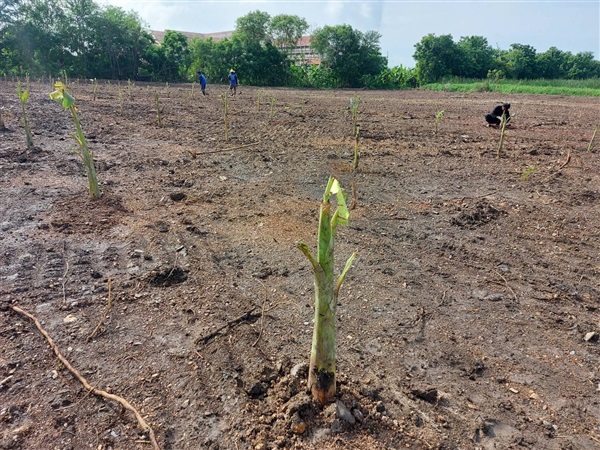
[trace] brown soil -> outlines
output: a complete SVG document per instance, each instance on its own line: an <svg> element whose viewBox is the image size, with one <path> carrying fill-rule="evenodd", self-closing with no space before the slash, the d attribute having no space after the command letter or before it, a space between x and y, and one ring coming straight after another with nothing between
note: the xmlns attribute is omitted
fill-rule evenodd
<svg viewBox="0 0 600 450"><path fill-rule="evenodd" d="M0 399L0 449L151 449L132 413L112 401L91 394L61 365L32 321L10 308L17 305L36 316L68 360L92 385L127 399L153 428L162 449L596 449L600 448L600 217L600 151L586 151L600 111L599 98L422 92L326 91L242 88L231 104L230 139L225 143L221 97L224 86L210 86L206 98L184 85L122 84L122 112L116 83L104 85L94 101L91 83L73 83L71 90L78 100L80 118L95 155L103 197L97 201L88 200L86 177L73 140L69 115L47 97L51 85L34 83L27 107L36 150L27 153L14 82L0 81L1 114L8 130L0 132ZM339 229L335 247L339 267L355 249L359 253L341 291L338 308L338 404L320 408L306 394L306 373L312 335L313 279L309 263L294 244L299 240L315 247L318 205L330 173L351 192L353 145L349 100L355 95L363 99L359 113L361 158L355 180L357 202L348 227ZM485 127L483 117L500 101L510 101L516 117L507 131L503 152L497 157L500 130ZM160 96L163 124L157 125L155 92ZM446 111L436 133L433 117L440 108ZM276 98L271 117L270 98Z"/></svg>

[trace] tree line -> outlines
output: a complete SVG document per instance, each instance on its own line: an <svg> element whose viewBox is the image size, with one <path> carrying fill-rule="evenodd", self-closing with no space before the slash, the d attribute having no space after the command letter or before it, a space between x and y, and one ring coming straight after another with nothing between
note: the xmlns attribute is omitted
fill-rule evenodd
<svg viewBox="0 0 600 450"><path fill-rule="evenodd" d="M311 33L311 49L320 56L321 65L306 64L295 58L291 50L308 29L306 20L297 16L284 14L275 16L257 10L237 19L232 37L220 40L195 38L190 41L183 33L168 30L159 44L137 13L108 5L99 5L93 0L0 0L0 76L58 76L74 78L121 79L178 82L195 80L197 71L203 70L211 83L225 83L230 68L235 68L244 84L268 86L406 88L442 80L451 77L509 79L565 78L572 79L600 77L600 65L591 52L571 53L552 48L540 54L530 45L512 44L508 50L493 49L482 36L462 37L455 43L451 35L428 35L415 45L416 68L394 67L389 69L387 59L381 53L379 32L373 31L362 32L347 25L324 26Z"/></svg>
<svg viewBox="0 0 600 450"><path fill-rule="evenodd" d="M483 36L462 37L455 43L451 35L436 36L430 33L415 45L416 76L420 83L436 82L451 77L459 77L475 79L487 78L502 79L583 79L600 77L600 61L595 60L592 52L580 52L575 54L552 47L545 52L539 54L533 46L515 43L507 50L494 49Z"/></svg>

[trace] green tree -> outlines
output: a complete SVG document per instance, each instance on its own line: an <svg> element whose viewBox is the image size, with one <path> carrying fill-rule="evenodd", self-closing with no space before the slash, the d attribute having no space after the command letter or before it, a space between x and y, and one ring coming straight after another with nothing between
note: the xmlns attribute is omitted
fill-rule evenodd
<svg viewBox="0 0 600 450"><path fill-rule="evenodd" d="M365 33L355 30L350 25L339 25L335 26L326 26L315 31L311 38L311 46L322 58L322 66L330 70L339 87L358 87L364 84L362 79L366 76L379 74L387 65L387 59L381 55L379 43L381 36L377 31L369 31Z"/></svg>
<svg viewBox="0 0 600 450"><path fill-rule="evenodd" d="M538 68L538 72L541 78L552 79L566 78L568 74L568 61L571 53L561 51L555 47L551 47L546 52L537 54L536 59L536 64Z"/></svg>
<svg viewBox="0 0 600 450"><path fill-rule="evenodd" d="M568 78L573 79L582 79L596 77L600 77L600 61L594 59L592 52L580 52L574 55L569 55L567 63L568 69Z"/></svg>
<svg viewBox="0 0 600 450"><path fill-rule="evenodd" d="M236 65L238 74L242 74L245 84L272 86L284 85L288 76L289 62L285 54L268 42L263 45L259 45L251 43L243 43L241 55Z"/></svg>
<svg viewBox="0 0 600 450"><path fill-rule="evenodd" d="M415 70L413 69L406 68L400 65L392 68L386 68L378 75L372 79L368 86L373 88L386 89L399 89L414 88L418 86Z"/></svg>
<svg viewBox="0 0 600 450"><path fill-rule="evenodd" d="M280 49L292 49L307 31L309 26L305 19L295 15L280 14L272 18L267 29L274 41L274 44Z"/></svg>
<svg viewBox="0 0 600 450"><path fill-rule="evenodd" d="M507 67L506 71L508 78L521 79L528 79L539 78L540 75L538 70L536 58L536 51L532 46L515 43L510 45L510 50L505 54Z"/></svg>
<svg viewBox="0 0 600 450"><path fill-rule="evenodd" d="M230 68L235 68L241 81L245 84L258 85L283 85L289 75L289 65L286 55L273 46L268 34L270 19L269 14L259 11L254 11L236 20L236 29L231 38L216 42L211 39L194 39L190 47L190 62L188 74L194 76L197 71L202 69L212 82L226 82Z"/></svg>
<svg viewBox="0 0 600 450"><path fill-rule="evenodd" d="M13 27L18 18L18 13L21 6L22 2L21 0L0 0L0 45L1 43L4 50L5 45L3 39L5 36L5 34L12 30Z"/></svg>
<svg viewBox="0 0 600 450"><path fill-rule="evenodd" d="M20 65L20 58L16 48L16 31L15 24L21 0L0 0L0 74L5 75L18 75L18 69Z"/></svg>
<svg viewBox="0 0 600 450"><path fill-rule="evenodd" d="M134 78L148 47L152 45L153 39L135 12L126 12L116 6L101 7L92 0L59 0L55 2L48 2L41 0L0 0L0 42L1 46L0 73L19 75L27 73L35 76L46 75L58 76L65 72L71 77L102 78Z"/></svg>
<svg viewBox="0 0 600 450"><path fill-rule="evenodd" d="M13 23L18 10L21 4L21 0L0 0L0 31L7 25Z"/></svg>
<svg viewBox="0 0 600 450"><path fill-rule="evenodd" d="M224 82L225 78L219 80L218 76L224 74L225 69L220 70L218 43L211 38L193 38L189 45L190 57L190 64L188 72L188 79L197 79L197 72L202 71L211 82L217 81Z"/></svg>
<svg viewBox="0 0 600 450"><path fill-rule="evenodd" d="M141 79L157 81L162 81L166 80L166 65L167 67L166 59L164 55L164 51L159 45L154 45L146 48L142 57L142 63L138 71Z"/></svg>
<svg viewBox="0 0 600 450"><path fill-rule="evenodd" d="M456 45L459 51L460 59L457 75L469 78L485 78L489 70L493 70L495 66L496 53L493 48L489 45L487 39L481 36L471 36L467 37L461 37Z"/></svg>
<svg viewBox="0 0 600 450"><path fill-rule="evenodd" d="M416 62L416 68L417 78L420 84L425 84L438 81L446 77L459 73L460 61L461 54L451 35L434 36L436 34L427 34L419 43L415 44L415 52L413 56Z"/></svg>
<svg viewBox="0 0 600 450"><path fill-rule="evenodd" d="M239 62L243 52L242 47L242 43L240 39L234 35L232 39L226 39L216 43L215 55L213 64L214 66L214 73L217 75L216 79L223 83L227 83L229 72L230 69L236 67Z"/></svg>
<svg viewBox="0 0 600 450"><path fill-rule="evenodd" d="M60 74L65 67L65 63L69 53L62 45L62 37L60 33L60 27L64 22L64 12L61 8L42 0L28 0L19 8L18 17L14 24L14 38L15 50L24 71L32 75L37 76L49 74L56 75Z"/></svg>
<svg viewBox="0 0 600 450"><path fill-rule="evenodd" d="M127 12L118 7L108 6L101 11L95 26L95 31L92 73L97 78L126 79L136 79L142 60L146 58L151 51L154 40L148 31L144 28L138 15L134 12ZM162 67L163 65L154 66L153 62L146 61L146 70L150 67Z"/></svg>
<svg viewBox="0 0 600 450"><path fill-rule="evenodd" d="M235 32L244 40L255 43L264 43L268 38L268 29L270 20L270 16L268 13L257 10L255 10L237 19Z"/></svg>
<svg viewBox="0 0 600 450"><path fill-rule="evenodd" d="M167 81L180 81L185 79L190 57L187 37L178 31L166 30L161 46L163 50L166 63L166 71L165 75Z"/></svg>
<svg viewBox="0 0 600 450"><path fill-rule="evenodd" d="M64 20L61 25L60 32L62 45L67 49L69 57L69 62L67 72L72 76L92 77L90 64L94 45L95 30L100 13L99 6L92 0L64 0Z"/></svg>
<svg viewBox="0 0 600 450"><path fill-rule="evenodd" d="M190 46L190 56L191 62L188 74L194 78L197 70L203 70L212 83L226 83L229 69L235 68L242 83L250 85L284 85L289 77L289 62L284 53L280 51L268 41L262 42L244 39L242 35L236 32L230 39L226 39L216 42L211 39L194 39Z"/></svg>

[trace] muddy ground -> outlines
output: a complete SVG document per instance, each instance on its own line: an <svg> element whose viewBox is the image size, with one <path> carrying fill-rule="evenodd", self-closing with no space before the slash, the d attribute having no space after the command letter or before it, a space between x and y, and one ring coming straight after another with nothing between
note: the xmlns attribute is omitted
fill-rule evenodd
<svg viewBox="0 0 600 450"><path fill-rule="evenodd" d="M583 449L600 449L600 147L587 151L600 110L600 99L588 97L364 91L291 90L244 87L231 102L229 140L225 140L221 86L209 86L206 98L188 85L101 83L95 100L91 82L71 82L82 124L95 156L102 199L89 200L84 167L75 153L70 116L48 97L50 82L32 82L27 110L36 149L27 152L15 82L0 81L0 108L7 130L0 133L0 449L152 449L133 414L115 402L93 395L60 363L32 321L11 308L15 305L36 316L63 355L92 385L127 399L150 425L161 449ZM299 240L315 247L319 203L329 175L334 175L349 192L354 180L357 202L348 227L339 229L335 248L338 271L354 249L359 254L341 290L338 307L338 403L322 409L306 395L306 373L312 335L313 281L310 265L294 243ZM485 126L482 116L503 100L511 102L514 119L506 134L502 154L497 155L500 131ZM349 100L359 96L360 158L357 174L351 173L354 147ZM436 133L435 113L445 111ZM158 124L156 97L162 114Z"/></svg>

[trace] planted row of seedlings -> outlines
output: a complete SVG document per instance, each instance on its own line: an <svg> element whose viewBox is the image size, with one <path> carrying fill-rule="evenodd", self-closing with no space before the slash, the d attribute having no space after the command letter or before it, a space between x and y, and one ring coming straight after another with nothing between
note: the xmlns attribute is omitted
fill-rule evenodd
<svg viewBox="0 0 600 450"><path fill-rule="evenodd" d="M308 385L313 397L324 405L334 400L336 395L336 338L335 315L340 289L349 270L356 256L356 251L348 258L340 275L336 278L334 273L335 263L335 239L337 227L348 225L350 209L347 205L347 197L338 180L330 176L325 189L319 211L317 246L317 251L314 255L306 244L298 242L297 247L307 258L313 270L315 307L313 335L311 346ZM56 82L50 98L56 101L70 113L75 129L74 137L78 145L78 149L74 150L83 160L88 180L90 197L97 200L100 196L92 152L89 148L78 117L74 98L62 82ZM354 176L358 170L360 157L359 144L360 139L359 110L362 101L358 96L350 100L350 108L352 116L352 133L354 141L353 178L354 206L356 202L356 192L354 184ZM17 92L21 102L28 149L34 147L26 115L26 106L29 95L28 90L23 90L19 82ZM220 96L223 107L223 117L225 132L225 142L229 141L229 115L230 109L229 96L226 92ZM162 108L158 92L154 97L158 124L162 126ZM498 153L499 157L502 148L507 120L503 116ZM436 130L444 115L444 110L438 109L435 115L435 124ZM594 147L594 140L600 127L596 127L587 150L592 151ZM272 119L276 99L271 96L269 120ZM257 107L260 108L262 92L258 94ZM335 210L330 202L333 197L337 200ZM122 92L119 88L119 100L122 111ZM98 89L94 79L94 100ZM533 173L532 169L527 175Z"/></svg>

